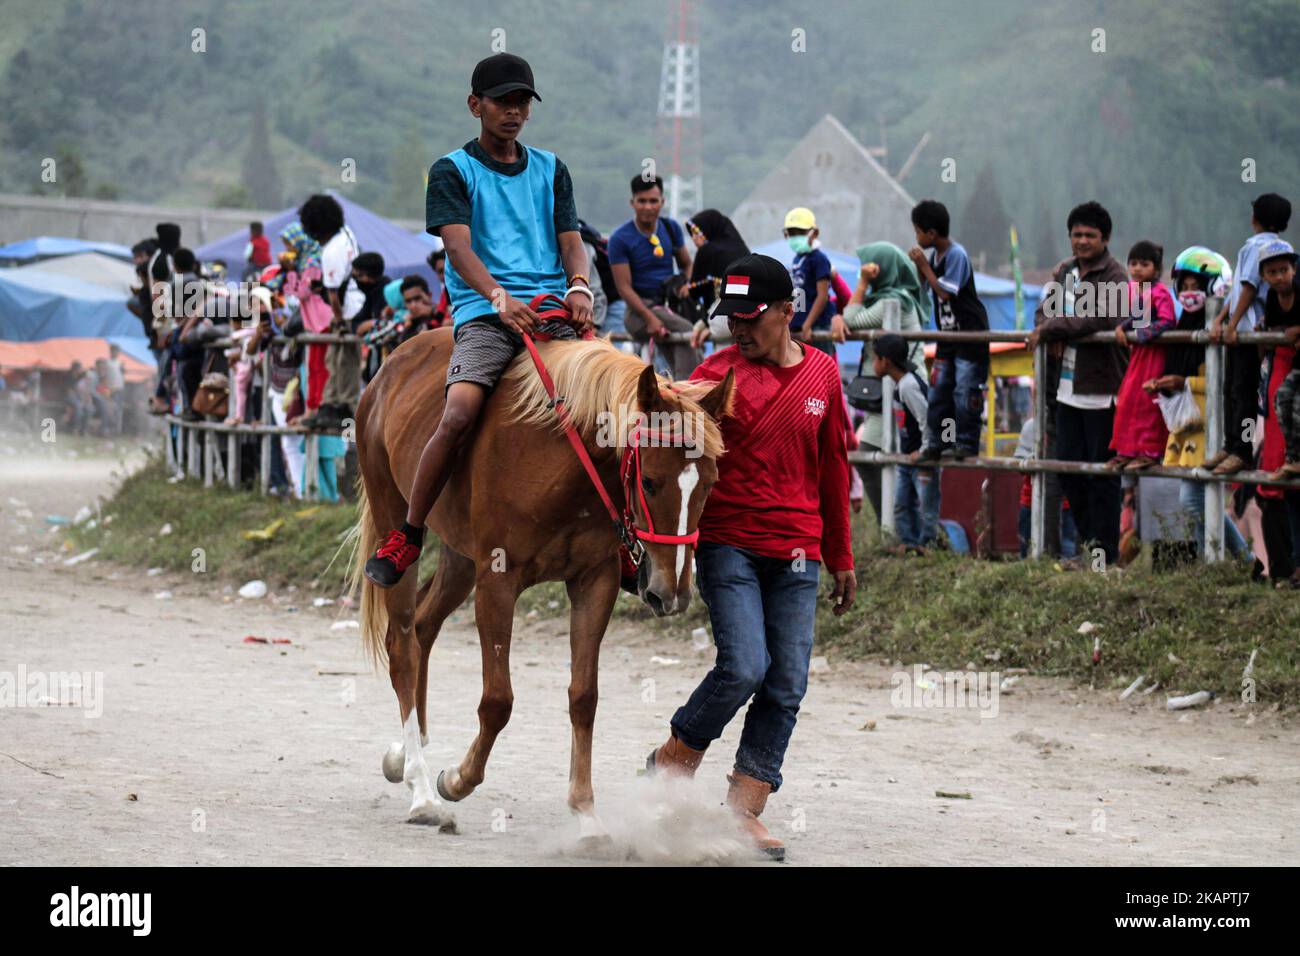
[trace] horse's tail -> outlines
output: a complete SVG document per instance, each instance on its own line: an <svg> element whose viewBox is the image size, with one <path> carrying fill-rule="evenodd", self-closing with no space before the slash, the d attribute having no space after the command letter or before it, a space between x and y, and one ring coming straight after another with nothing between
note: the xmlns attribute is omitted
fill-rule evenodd
<svg viewBox="0 0 1300 956"><path fill-rule="evenodd" d="M354 532L356 539L355 561L348 577L348 593L355 595L360 587L360 627L363 652L376 669L387 669L386 633L388 624L386 606L378 588L365 577L364 566L377 547L381 532L375 523L363 480L358 479L358 520Z"/></svg>

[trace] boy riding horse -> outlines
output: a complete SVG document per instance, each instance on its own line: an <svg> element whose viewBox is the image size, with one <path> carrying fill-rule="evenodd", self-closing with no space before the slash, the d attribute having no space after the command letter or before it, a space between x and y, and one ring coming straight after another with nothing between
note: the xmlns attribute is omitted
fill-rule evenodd
<svg viewBox="0 0 1300 956"><path fill-rule="evenodd" d="M409 495L405 524L389 533L365 566L365 576L379 587L392 588L421 554L426 521L493 388L524 345L523 332L571 340L591 327L593 298L586 277L587 257L580 234L569 171L554 154L516 142L537 94L530 65L517 55L500 53L478 62L473 72L467 108L482 124L478 138L435 162L430 171L426 195L426 229L442 238L447 254L445 278L454 320L454 345L447 376L445 409L438 427L423 450ZM527 302L547 292L564 300L572 321L543 321Z"/></svg>

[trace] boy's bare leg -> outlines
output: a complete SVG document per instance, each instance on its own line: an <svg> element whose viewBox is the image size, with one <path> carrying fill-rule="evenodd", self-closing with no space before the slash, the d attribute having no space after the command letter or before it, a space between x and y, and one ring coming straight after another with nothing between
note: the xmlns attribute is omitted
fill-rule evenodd
<svg viewBox="0 0 1300 956"><path fill-rule="evenodd" d="M422 528L431 510L447 481L459 451L472 432L487 397L487 390L473 382L455 382L448 388L441 421L422 452L408 500L407 524L415 528Z"/></svg>
<svg viewBox="0 0 1300 956"><path fill-rule="evenodd" d="M380 588L394 587L409 567L418 560L423 546L425 521L447 480L460 450L473 430L487 395L487 389L474 383L458 382L448 388L442 419L422 452L408 501L407 521L403 526L390 532L365 566L366 577Z"/></svg>

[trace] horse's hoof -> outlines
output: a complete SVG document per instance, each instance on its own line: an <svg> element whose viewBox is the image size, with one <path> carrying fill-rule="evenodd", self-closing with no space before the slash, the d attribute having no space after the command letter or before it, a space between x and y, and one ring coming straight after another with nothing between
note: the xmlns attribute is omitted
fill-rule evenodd
<svg viewBox="0 0 1300 956"><path fill-rule="evenodd" d="M427 800L412 804L407 820L411 824L438 827L441 832L455 832L455 822L453 814L435 801Z"/></svg>
<svg viewBox="0 0 1300 956"><path fill-rule="evenodd" d="M614 851L614 840L608 833L583 835L578 838L577 845L578 852L582 855L609 857Z"/></svg>
<svg viewBox="0 0 1300 956"><path fill-rule="evenodd" d="M404 749L402 743L392 743L384 755L382 761L383 774L388 781L394 783L401 783L404 778Z"/></svg>
<svg viewBox="0 0 1300 956"><path fill-rule="evenodd" d="M453 795L446 785L445 778L447 772L445 769L440 771L436 780L436 790L441 798L450 802L458 802L464 797Z"/></svg>

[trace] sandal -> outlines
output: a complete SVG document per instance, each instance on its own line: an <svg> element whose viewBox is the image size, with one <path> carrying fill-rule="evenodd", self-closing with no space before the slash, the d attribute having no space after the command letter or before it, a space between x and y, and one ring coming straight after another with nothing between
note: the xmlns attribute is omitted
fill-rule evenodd
<svg viewBox="0 0 1300 956"><path fill-rule="evenodd" d="M1153 459L1145 456L1138 456L1129 461L1124 467L1123 471L1130 472L1137 472L1154 466L1157 462Z"/></svg>

